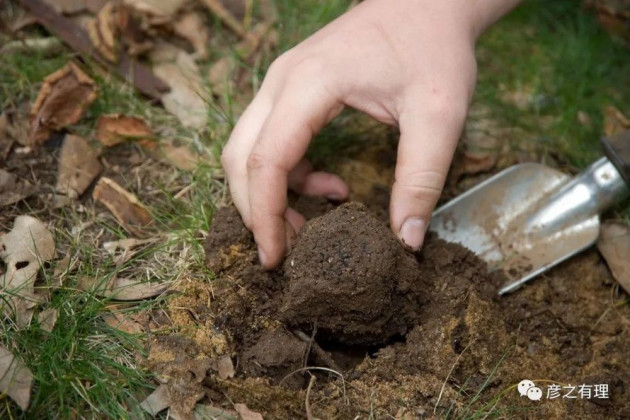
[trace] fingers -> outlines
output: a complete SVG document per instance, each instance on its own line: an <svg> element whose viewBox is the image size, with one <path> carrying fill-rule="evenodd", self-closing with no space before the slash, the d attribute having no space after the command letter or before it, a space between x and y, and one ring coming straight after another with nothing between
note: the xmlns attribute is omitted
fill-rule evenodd
<svg viewBox="0 0 630 420"><path fill-rule="evenodd" d="M255 98L245 111L234 128L227 144L223 150L221 160L225 171L233 201L240 213L245 225L249 228L251 224L248 191L247 160L259 133L271 110L271 102L267 100L261 91Z"/></svg>
<svg viewBox="0 0 630 420"><path fill-rule="evenodd" d="M323 172L314 172L312 167L307 159L302 159L289 175L288 180L289 189L304 195L325 197L332 200L341 201L347 199L349 192L349 187L343 180L334 174Z"/></svg>
<svg viewBox="0 0 630 420"><path fill-rule="evenodd" d="M291 93L282 95L269 115L247 160L248 191L251 222L251 228L258 246L261 263L268 268L274 267L279 263L287 248L287 231L289 227L286 223L288 175L297 166L305 153L312 136L326 123L341 111L341 106L322 90L313 89L309 92L304 89L297 89L289 82L286 91ZM322 186L322 182L313 182L312 173L304 177L302 185L312 188ZM332 182L324 182L324 187L328 188L332 183L334 193L338 187Z"/></svg>
<svg viewBox="0 0 630 420"><path fill-rule="evenodd" d="M390 206L391 227L402 242L412 249L417 251L422 245L432 212L440 196L459 136L462 129L465 113L445 109L444 112L424 113L403 116L400 120L401 136L397 156L397 162Z"/></svg>

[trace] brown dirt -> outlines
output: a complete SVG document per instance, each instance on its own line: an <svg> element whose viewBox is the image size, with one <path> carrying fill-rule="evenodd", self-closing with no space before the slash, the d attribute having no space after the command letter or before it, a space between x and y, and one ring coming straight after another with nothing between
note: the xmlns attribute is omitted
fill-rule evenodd
<svg viewBox="0 0 630 420"><path fill-rule="evenodd" d="M206 244L208 266L217 276L209 283L196 283L194 287L212 294L209 305L198 302L193 322L209 336L225 337L227 344L223 349L236 362L236 378L222 381L210 373L202 383L207 396L216 404L220 394L273 418L305 418L306 388L310 375L300 368L314 366L337 370L345 378L328 371L310 370L318 378L308 398L315 418L353 418L372 414L377 418L400 415L418 418L449 414L463 417L490 412L526 418L622 418L630 416L630 360L625 356L630 345L630 308L620 302L607 269L593 250L577 257L513 295L499 299L496 293L503 280L499 275L487 274L486 265L465 249L430 236L421 252L413 256L400 246L387 227L360 204L352 203L335 208L328 202L308 198L293 203L323 216L308 221L282 268L269 272L259 266L254 242L234 208L217 209ZM531 401L519 396L514 386L527 377L543 387L549 384L609 384L611 399ZM175 301L170 308L172 313L183 306ZM212 354L206 346L200 351Z"/></svg>

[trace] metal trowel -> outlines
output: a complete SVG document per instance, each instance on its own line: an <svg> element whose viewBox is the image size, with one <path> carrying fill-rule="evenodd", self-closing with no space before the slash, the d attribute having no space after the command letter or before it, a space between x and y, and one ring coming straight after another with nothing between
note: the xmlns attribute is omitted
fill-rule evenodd
<svg viewBox="0 0 630 420"><path fill-rule="evenodd" d="M526 163L513 166L492 177L434 211L429 229L446 241L458 243L471 250L488 264L489 270L501 270L509 281L499 290L500 295L512 292L533 278L594 244L599 236L600 220L599 215L630 195L630 130L602 140L605 156L592 164L584 171L575 177L538 163Z"/></svg>

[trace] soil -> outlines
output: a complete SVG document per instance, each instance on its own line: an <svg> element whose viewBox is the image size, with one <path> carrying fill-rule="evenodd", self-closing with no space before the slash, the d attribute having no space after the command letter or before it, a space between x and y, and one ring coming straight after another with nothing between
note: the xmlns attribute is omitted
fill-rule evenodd
<svg viewBox="0 0 630 420"><path fill-rule="evenodd" d="M197 346L206 358L228 353L237 366L235 379L221 380L210 373L201 383L215 406L220 395L244 403L267 418L304 418L307 398L314 418L394 417L399 418L426 418L436 415L472 416L491 412L522 418L630 418L630 360L625 356L630 345L630 308L615 299L616 290L606 267L595 251L586 252L512 295L498 299L497 292L504 280L499 274L488 274L485 264L461 246L429 236L422 251L413 255L402 247L381 220L358 202L338 206L312 198L294 200L294 206L305 206L321 216L312 218L301 232L282 268L266 272L258 265L255 243L233 207L217 209L206 244L208 266L217 278L194 287L213 291L209 305L197 308L195 323L206 326L206 337L222 337L222 353L217 353L198 339ZM609 384L610 399L546 399L546 386L552 385ZM543 389L543 401L532 401L519 395L515 386L523 379L530 379ZM318 378L307 396L306 390L311 374ZM183 306L175 298L170 312Z"/></svg>

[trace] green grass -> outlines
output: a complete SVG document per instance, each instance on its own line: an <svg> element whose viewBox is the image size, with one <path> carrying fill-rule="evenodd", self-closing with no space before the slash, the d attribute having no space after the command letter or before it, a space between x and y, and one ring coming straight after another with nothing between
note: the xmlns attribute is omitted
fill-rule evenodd
<svg viewBox="0 0 630 420"><path fill-rule="evenodd" d="M536 0L526 2L483 36L478 46L479 68L478 85L475 100L490 106L495 116L511 126L521 126L531 139L539 142L551 153L561 156L576 167L583 168L600 154L599 141L602 131L604 105L613 105L627 114L630 110L630 62L627 48L613 41L598 24L594 15L581 9L579 1L566 0L550 2ZM513 92L527 90L534 99L532 105L522 110L500 97L500 89ZM591 127L578 124L577 115L579 111L586 112L592 121Z"/></svg>
<svg viewBox="0 0 630 420"><path fill-rule="evenodd" d="M521 127L525 140L534 142L573 169L582 168L599 154L598 140L602 131L602 107L611 104L630 116L630 62L627 49L615 43L600 28L592 15L580 10L579 2L566 0L544 2L537 0L526 3L483 36L478 47L479 78L475 101L489 107L493 118L508 126ZM58 308L60 316L56 327L51 334L41 330L36 322L28 329L19 331L6 321L0 329L0 342L20 356L34 373L35 381L30 410L24 414L6 397L0 401L0 418L70 417L75 416L121 418L141 415L135 410L136 402L148 394L152 381L150 374L138 368L136 355L145 352L142 338L121 333L107 326L101 319L113 302L74 288L81 275L106 278L115 271L114 263L86 239L79 241L59 233L97 216L93 213L57 213L58 241L81 255L82 265L65 286L54 293L48 307ZM189 174L176 171L152 181L155 191L150 206L160 230L172 232L173 236L139 254L122 268L128 269L145 264L156 255L177 254L177 247L190 247L185 266L162 272L164 281L176 278L183 269L189 275L207 279L199 233L209 229L214 204L225 196L225 182L214 176L218 165L210 164ZM96 118L103 113L124 113L142 116L154 127L169 128L169 135L217 157L239 112L232 102L233 92L220 92L224 104L210 103L210 126L200 133L180 128L172 116L154 106L116 79L101 76L99 72L91 71L100 88L99 96L80 125L71 129L89 137ZM39 82L47 75L62 67L73 55L67 48L53 57L37 53L7 54L0 61L0 104L4 109L35 98ZM280 52L286 50L346 10L351 2L344 0L308 0L302 1L276 0L279 16ZM348 110L338 118L317 137L309 153L320 166L328 166L332 160L362 145L357 140L372 136L392 136L391 131L368 124L354 112ZM525 90L535 99L526 108L519 108L505 99L504 93ZM128 236L119 228L99 219L97 227L117 237ZM256 80L261 80L272 56L266 56L254 71ZM590 128L577 123L577 111L587 112L592 121ZM132 310L145 309L161 302L149 301ZM179 199L174 197L188 185L191 189ZM481 413L467 412L472 417L482 417ZM201 65L206 70L210 62Z"/></svg>

